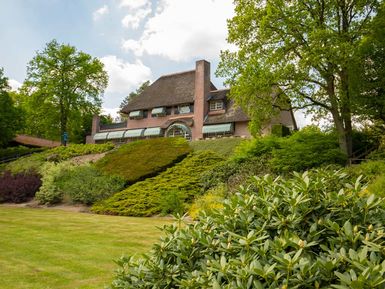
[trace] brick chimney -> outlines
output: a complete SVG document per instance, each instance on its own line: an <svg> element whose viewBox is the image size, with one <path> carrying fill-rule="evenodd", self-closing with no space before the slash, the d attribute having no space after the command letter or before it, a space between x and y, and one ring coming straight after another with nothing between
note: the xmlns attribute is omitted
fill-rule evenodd
<svg viewBox="0 0 385 289"><path fill-rule="evenodd" d="M204 60L200 60L196 62L195 79L194 107L194 124L192 132L192 139L194 140L203 138L202 129L205 117L208 113L208 99L210 88L210 63Z"/></svg>
<svg viewBox="0 0 385 289"><path fill-rule="evenodd" d="M94 115L92 121L92 136L99 132L100 128L100 116L98 115Z"/></svg>

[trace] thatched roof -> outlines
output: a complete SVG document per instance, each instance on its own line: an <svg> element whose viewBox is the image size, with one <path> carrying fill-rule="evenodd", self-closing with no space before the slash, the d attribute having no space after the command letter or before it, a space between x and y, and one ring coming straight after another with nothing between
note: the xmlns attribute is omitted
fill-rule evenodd
<svg viewBox="0 0 385 289"><path fill-rule="evenodd" d="M131 100L122 110L123 113L129 113L130 111L147 109L164 106L174 106L182 104L194 103L195 75L195 70L189 71L162 76L148 87L139 95ZM216 89L214 85L211 82L211 89Z"/></svg>

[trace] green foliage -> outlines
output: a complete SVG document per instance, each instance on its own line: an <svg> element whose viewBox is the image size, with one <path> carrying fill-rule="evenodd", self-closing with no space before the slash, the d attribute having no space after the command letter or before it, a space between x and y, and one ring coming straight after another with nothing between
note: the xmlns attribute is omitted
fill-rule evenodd
<svg viewBox="0 0 385 289"><path fill-rule="evenodd" d="M319 117L332 116L341 148L347 155L351 150L352 114L356 103L351 91L354 81L349 65L359 56L356 55L362 41L372 28L371 22L383 0L368 0L344 2L337 0L321 1L313 0L303 1L259 0L253 1L235 0L235 14L228 22L228 41L238 47L234 52L229 50L221 52L221 60L216 75L227 78L226 82L231 88L230 96L251 116L253 128L260 128L275 115L279 112L277 108L288 109L287 97L292 106L305 108ZM383 63L383 50L378 49L380 57L377 63ZM359 66L365 78L368 71L365 66ZM381 40L382 33L375 37Z"/></svg>
<svg viewBox="0 0 385 289"><path fill-rule="evenodd" d="M271 134L275 136L282 137L290 135L291 133L289 128L281 124L275 124L277 125L272 125L271 132Z"/></svg>
<svg viewBox="0 0 385 289"><path fill-rule="evenodd" d="M3 75L3 70L4 69L0 68L0 133L0 148L5 146L13 139L16 134L17 130L21 129L24 124L23 119L23 114L21 109L15 106L13 101L9 93L8 79Z"/></svg>
<svg viewBox="0 0 385 289"><path fill-rule="evenodd" d="M252 157L244 159L230 159L223 162L219 163L214 167L210 170L206 172L202 175L201 180L203 187L205 191L209 189L225 183L230 191L237 190L240 184L244 183L246 180L252 176L259 175L263 175L271 172L268 162L269 158L265 156L261 156L259 157Z"/></svg>
<svg viewBox="0 0 385 289"><path fill-rule="evenodd" d="M211 212L210 216L200 214L199 221L182 225L180 220L174 225L164 227L165 236L161 240L145 258L139 259L124 256L117 262L120 267L112 284L112 289L146 288L307 288L383 288L385 277L384 231L385 211L381 204L384 200L373 195L367 196L360 195L363 188L359 180L348 184L348 175L340 171L320 170L302 174L295 173L290 179L263 177L256 177L249 189L242 189L223 203L223 209Z"/></svg>
<svg viewBox="0 0 385 289"><path fill-rule="evenodd" d="M318 128L310 126L292 134L293 135L283 138L274 136L260 137L242 143L236 149L233 159L239 162L249 159L263 156L264 159L260 161L271 171L278 173L287 173L293 171L302 171L323 165L335 164L344 165L346 162L346 156L341 151L335 136L333 133L323 133Z"/></svg>
<svg viewBox="0 0 385 289"><path fill-rule="evenodd" d="M188 212L191 218L195 219L204 211L206 215L209 215L215 210L223 208L223 203L228 193L226 186L222 184L208 190L204 195L196 197Z"/></svg>
<svg viewBox="0 0 385 289"><path fill-rule="evenodd" d="M271 135L270 136L253 138L253 139L243 142L235 148L235 153L232 159L239 160L243 160L254 157L258 157L264 155L268 155L275 149L279 148L281 139L275 136Z"/></svg>
<svg viewBox="0 0 385 289"><path fill-rule="evenodd" d="M154 139L142 140L129 143L121 146L116 150L113 151L97 162L96 165L100 170L109 175L117 175L122 177L129 183L133 183L156 174L184 158L191 150L186 140L182 138L156 138Z"/></svg>
<svg viewBox="0 0 385 289"><path fill-rule="evenodd" d="M90 154L94 154L106 152L113 149L114 145L110 143L104 144L73 144L66 146L62 146L47 150L43 152L34 154L30 156L24 157L17 160L6 165L5 169L9 170L15 173L17 172L30 171L39 171L40 168L46 161L55 162L61 161L69 159L73 157L85 155Z"/></svg>
<svg viewBox="0 0 385 289"><path fill-rule="evenodd" d="M25 130L27 134L36 135L51 139L60 139L65 131L69 133L69 141L79 141L91 124L92 115L100 112L102 100L101 95L108 84L108 75L103 69L103 65L100 60L78 50L72 46L59 43L55 39L47 44L44 50L38 53L30 62L27 69L27 78L21 90L20 100L26 112L27 126Z"/></svg>
<svg viewBox="0 0 385 289"><path fill-rule="evenodd" d="M202 185L200 182L200 175L224 159L210 151L203 152L195 152L191 154L179 163L156 176L134 184L125 190L114 195L110 198L101 202L97 203L92 207L92 211L96 213L105 214L135 216L150 216L165 211L169 212L180 211L181 201L186 202L191 202L194 197L202 193ZM176 207L165 206L165 203L171 198Z"/></svg>
<svg viewBox="0 0 385 289"><path fill-rule="evenodd" d="M14 147L10 147L2 149L0 149L0 160L2 159L6 159L14 157L18 157L24 155L35 152L38 152L44 150L41 148L30 148L23 146L18 146Z"/></svg>
<svg viewBox="0 0 385 289"><path fill-rule="evenodd" d="M42 166L40 171L42 176L42 184L38 192L36 193L35 198L40 204L51 204L49 205L60 203L62 202L64 196L64 192L60 188L59 180L62 179L62 176L69 172L71 168L71 164L68 162L63 162L58 164L47 162Z"/></svg>
<svg viewBox="0 0 385 289"><path fill-rule="evenodd" d="M244 142L244 139L240 138L220 138L218 139L211 139L192 141L191 140L190 145L193 149L195 151L210 150L220 154L224 156L224 157L228 157L232 155L234 151L235 148L239 145Z"/></svg>
<svg viewBox="0 0 385 289"><path fill-rule="evenodd" d="M361 164L353 166L349 168L349 171L356 176L363 175L370 181L374 179L378 176L384 173L385 173L385 161L379 161L381 160L376 161L368 160L370 161L362 162Z"/></svg>
<svg viewBox="0 0 385 289"><path fill-rule="evenodd" d="M39 191L36 195L36 199L43 204L53 204L62 202L64 200L70 203L81 203L86 205L90 205L97 201L110 197L112 194L123 189L124 187L124 181L119 177L103 175L92 164L87 164L78 166L74 165L69 162L63 162L58 164L48 163L41 169L43 176L42 181L44 182Z"/></svg>
<svg viewBox="0 0 385 289"><path fill-rule="evenodd" d="M290 137L286 138L281 141L280 148L273 150L270 165L273 171L283 173L287 173L293 171L302 171L323 165L336 164L342 165L346 164L347 156L342 153L337 142L335 135L330 133L323 133L316 129L309 127L295 133Z"/></svg>

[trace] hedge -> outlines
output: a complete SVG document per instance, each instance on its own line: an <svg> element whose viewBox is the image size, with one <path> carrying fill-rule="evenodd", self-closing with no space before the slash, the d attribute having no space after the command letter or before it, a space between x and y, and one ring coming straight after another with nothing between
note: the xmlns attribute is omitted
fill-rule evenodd
<svg viewBox="0 0 385 289"><path fill-rule="evenodd" d="M161 213L169 213L174 211L179 211L182 204L186 202L191 202L195 195L202 194L202 185L200 182L201 174L210 169L224 159L220 156L210 151L195 152L191 154L178 164L155 177L146 179L145 181L138 182L129 187L125 190L114 195L110 198L101 202L95 204L92 208L93 213L105 214L135 216L150 216ZM170 203L177 207L168 207Z"/></svg>

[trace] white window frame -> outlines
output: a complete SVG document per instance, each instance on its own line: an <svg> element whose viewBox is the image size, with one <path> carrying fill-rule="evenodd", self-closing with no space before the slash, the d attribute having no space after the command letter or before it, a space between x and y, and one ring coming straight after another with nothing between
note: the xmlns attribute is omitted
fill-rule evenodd
<svg viewBox="0 0 385 289"><path fill-rule="evenodd" d="M216 101L211 101L210 104L210 111L215 111L222 110L224 109L224 105L222 100L218 100Z"/></svg>
<svg viewBox="0 0 385 289"><path fill-rule="evenodd" d="M190 105L179 105L178 108L178 113L181 114L186 114L191 113L191 109ZM187 111L183 111L183 108L187 109L185 110ZM187 110L188 108L188 112Z"/></svg>

